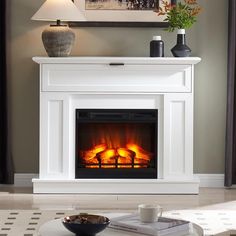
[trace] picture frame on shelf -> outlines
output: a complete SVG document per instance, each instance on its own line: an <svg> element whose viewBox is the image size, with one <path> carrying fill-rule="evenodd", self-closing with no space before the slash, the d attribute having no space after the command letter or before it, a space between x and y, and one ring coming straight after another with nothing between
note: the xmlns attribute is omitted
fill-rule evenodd
<svg viewBox="0 0 236 236"><path fill-rule="evenodd" d="M157 27L164 28L168 27L168 23L164 21L165 16L158 16L157 9L162 6L162 0L72 0L79 9L83 12L85 17L87 20L83 22L69 22L70 27ZM176 4L177 0L164 0L173 5Z"/></svg>

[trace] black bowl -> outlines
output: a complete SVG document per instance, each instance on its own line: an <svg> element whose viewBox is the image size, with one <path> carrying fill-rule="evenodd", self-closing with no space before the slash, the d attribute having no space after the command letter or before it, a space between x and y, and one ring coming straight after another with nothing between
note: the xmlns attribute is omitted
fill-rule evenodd
<svg viewBox="0 0 236 236"><path fill-rule="evenodd" d="M78 236L93 236L97 233L102 231L103 230L109 225L110 221L108 218L100 215L93 215L84 213L80 213L82 214L76 215L68 216L62 219L62 222L65 227L70 231Z"/></svg>

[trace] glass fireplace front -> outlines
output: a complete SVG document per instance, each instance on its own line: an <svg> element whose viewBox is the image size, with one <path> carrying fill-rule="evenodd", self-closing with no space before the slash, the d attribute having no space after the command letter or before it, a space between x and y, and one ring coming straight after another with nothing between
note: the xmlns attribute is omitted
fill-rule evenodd
<svg viewBox="0 0 236 236"><path fill-rule="evenodd" d="M158 111L153 109L81 109L76 109L76 178L157 178L157 133Z"/></svg>

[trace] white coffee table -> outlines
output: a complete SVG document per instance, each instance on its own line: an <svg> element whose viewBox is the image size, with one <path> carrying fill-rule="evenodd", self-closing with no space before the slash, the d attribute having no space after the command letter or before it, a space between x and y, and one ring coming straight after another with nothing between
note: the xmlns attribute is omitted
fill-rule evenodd
<svg viewBox="0 0 236 236"><path fill-rule="evenodd" d="M61 219L57 219L48 222L44 224L39 228L38 235L41 236L73 236L76 234L74 234L69 231L63 226L62 221ZM110 228L106 228L105 230L97 234L97 236L139 236L142 234L138 234L130 232L112 229ZM195 224L192 224L193 228L193 233L189 234L188 236L204 236L203 231L201 227Z"/></svg>

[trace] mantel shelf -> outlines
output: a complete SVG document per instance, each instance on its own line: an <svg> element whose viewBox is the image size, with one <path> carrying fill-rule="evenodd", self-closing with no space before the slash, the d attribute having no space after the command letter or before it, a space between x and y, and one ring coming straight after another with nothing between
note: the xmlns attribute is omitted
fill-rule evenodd
<svg viewBox="0 0 236 236"><path fill-rule="evenodd" d="M182 58L172 57L155 58L147 57L33 57L33 61L37 62L39 64L69 64L73 63L88 64L86 63L92 64L103 63L105 64L110 63L114 63L135 64L159 64L178 65L188 65L192 64L193 65L199 63L202 59L198 57L180 57Z"/></svg>

